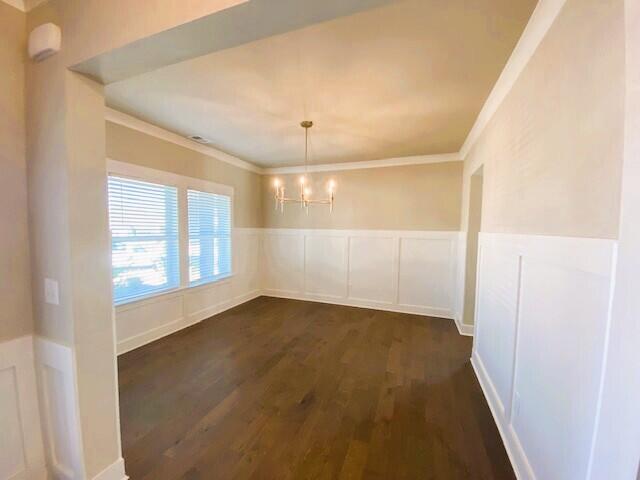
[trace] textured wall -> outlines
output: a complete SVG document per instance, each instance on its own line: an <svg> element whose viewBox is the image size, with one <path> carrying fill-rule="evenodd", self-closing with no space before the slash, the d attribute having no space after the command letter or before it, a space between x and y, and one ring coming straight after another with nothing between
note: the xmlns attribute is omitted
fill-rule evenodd
<svg viewBox="0 0 640 480"><path fill-rule="evenodd" d="M298 205L286 205L284 213L276 212L274 208L273 176L263 176L263 196L264 226L271 228L377 229L406 230L459 230L460 221L462 176L462 162L446 162L442 163L315 173L308 175L312 181L314 196L326 197L325 186L330 178L338 182L334 212L330 214L327 207L312 206L307 216ZM275 175L285 182L287 196L299 197L298 175Z"/></svg>
<svg viewBox="0 0 640 480"><path fill-rule="evenodd" d="M32 329L31 290L30 282L25 140L24 65L26 53L26 14L0 1L0 133L0 216L3 225L0 229L0 326L0 342L30 333Z"/></svg>
<svg viewBox="0 0 640 480"><path fill-rule="evenodd" d="M504 101L465 160L465 211L468 203L469 177L478 166L484 163L485 189L482 231L493 232L610 238L617 238L623 140L624 84L624 14L622 1L568 0L554 23ZM461 224L466 227L466 210Z"/></svg>

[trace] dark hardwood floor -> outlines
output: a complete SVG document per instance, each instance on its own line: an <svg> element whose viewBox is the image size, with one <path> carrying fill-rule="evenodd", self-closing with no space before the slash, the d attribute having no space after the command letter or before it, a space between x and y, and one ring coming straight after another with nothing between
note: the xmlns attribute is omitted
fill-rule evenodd
<svg viewBox="0 0 640 480"><path fill-rule="evenodd" d="M127 472L132 479L359 479L515 479L494 421L470 365L471 338L459 336L453 322L448 320L315 303L261 297L182 331L119 357L119 376L123 448Z"/></svg>

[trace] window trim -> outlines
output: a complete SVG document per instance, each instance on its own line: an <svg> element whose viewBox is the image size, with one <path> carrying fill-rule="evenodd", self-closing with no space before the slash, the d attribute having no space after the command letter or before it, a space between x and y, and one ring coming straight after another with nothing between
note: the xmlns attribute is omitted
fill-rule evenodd
<svg viewBox="0 0 640 480"><path fill-rule="evenodd" d="M233 243L234 219L234 188L230 186L192 177L186 176L107 158L107 170L105 178L105 183L111 175L175 187L178 191L178 230L180 277L180 283L179 287L134 298L127 301L115 303L112 298L113 307L118 309L137 305L155 298L166 296L189 290L195 290L229 281L235 274L233 257L234 247ZM231 273L207 282L192 285L189 281L188 222L188 212L187 193L189 189L229 196L231 203L230 211L231 227Z"/></svg>

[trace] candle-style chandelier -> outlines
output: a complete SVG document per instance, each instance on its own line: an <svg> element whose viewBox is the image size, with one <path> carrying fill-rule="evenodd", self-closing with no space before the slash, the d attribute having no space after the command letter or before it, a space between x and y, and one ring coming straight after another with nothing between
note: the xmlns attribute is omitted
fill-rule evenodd
<svg viewBox="0 0 640 480"><path fill-rule="evenodd" d="M305 129L305 153L304 160L305 174L299 178L300 194L299 198L286 197L285 192L285 188L282 181L278 178L274 178L275 200L275 209L284 212L284 203L299 203L308 215L310 205L314 204L321 205L328 205L331 213L333 211L334 199L334 193L336 185L335 180L329 180L327 187L328 197L323 199L311 199L312 192L308 176L308 138L309 130L313 125L313 121L303 121L300 125Z"/></svg>

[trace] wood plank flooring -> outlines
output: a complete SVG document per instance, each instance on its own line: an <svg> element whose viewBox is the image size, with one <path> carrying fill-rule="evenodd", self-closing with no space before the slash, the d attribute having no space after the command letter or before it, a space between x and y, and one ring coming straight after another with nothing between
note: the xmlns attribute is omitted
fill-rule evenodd
<svg viewBox="0 0 640 480"><path fill-rule="evenodd" d="M119 357L119 377L123 449L127 472L131 479L425 479L515 479L499 435L470 364L471 338L459 336L453 322L449 320L323 304L261 297L189 328Z"/></svg>

